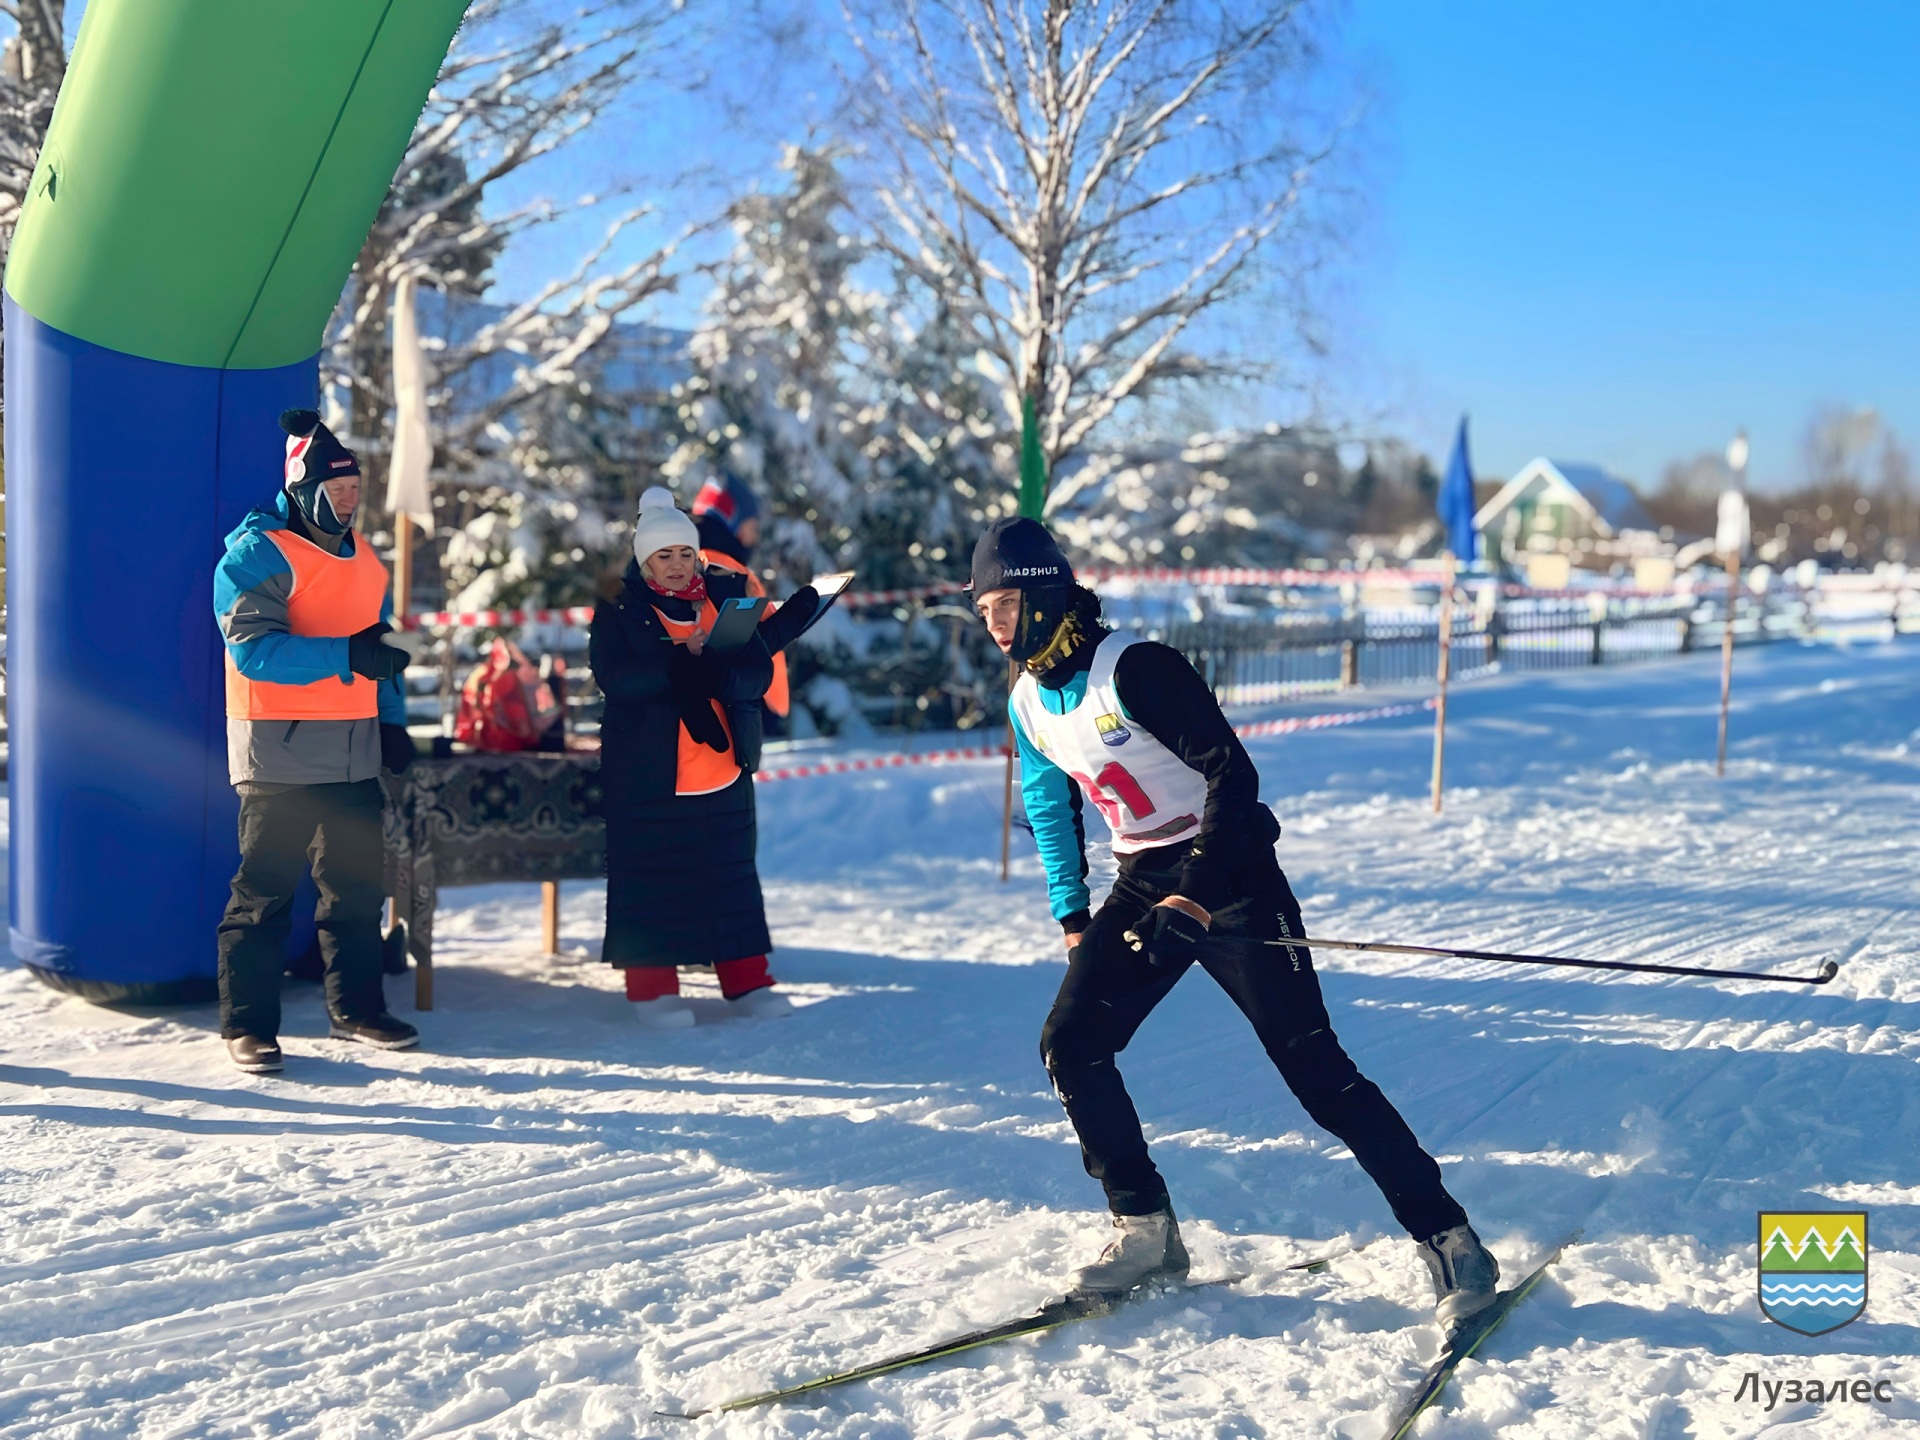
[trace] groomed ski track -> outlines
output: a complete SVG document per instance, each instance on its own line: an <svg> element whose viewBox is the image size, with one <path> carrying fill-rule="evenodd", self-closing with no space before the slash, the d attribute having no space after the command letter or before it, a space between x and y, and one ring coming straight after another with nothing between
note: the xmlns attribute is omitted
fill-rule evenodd
<svg viewBox="0 0 1920 1440"><path fill-rule="evenodd" d="M245 1078L224 1065L207 1009L127 1015L59 999L8 961L0 984L0 1437L818 1436L833 1440L1015 1436L1374 1436L1435 1349L1425 1271L1407 1244L1388 1238L1309 1276L1282 1266L1384 1230L1387 1211L1348 1156L1307 1123L1224 998L1198 974L1185 981L1122 1060L1203 1269L1249 1272L1235 1289L1151 1298L1113 1315L822 1396L819 1405L669 1423L652 1410L701 1406L1020 1314L1099 1244L1095 1196L1037 1061L1035 1036L1061 969L1031 855L997 883L998 765L989 762L794 781L762 790L763 860L783 976L805 1008L789 1021L727 1024L710 981L694 988L705 1024L677 1036L636 1032L596 949L602 896L587 883L568 886L562 959L541 959L533 886L445 892L438 940L440 1000L419 1053L383 1055L328 1043L315 991L289 991L285 1078ZM1479 681L1454 693L1446 814L1427 811L1428 716L1251 742L1309 924L1328 933L1745 968L1845 962L1823 991L1327 954L1318 959L1344 1040L1426 1139L1512 1274L1570 1229L1586 1235L1447 1390L1421 1437L1837 1437L1906 1434L1920 1412L1920 1030L1920 645L1741 651L1727 780L1712 776L1717 657ZM1753 1224L1759 1208L1870 1208L1873 1298L1863 1320L1811 1342L1758 1319ZM1750 1370L1776 1378L1891 1380L1895 1402L1774 1410L1733 1397Z"/></svg>

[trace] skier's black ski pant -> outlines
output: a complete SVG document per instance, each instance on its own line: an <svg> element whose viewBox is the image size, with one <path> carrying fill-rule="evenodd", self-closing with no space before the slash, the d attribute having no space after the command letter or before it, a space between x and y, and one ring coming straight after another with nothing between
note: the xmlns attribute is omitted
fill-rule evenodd
<svg viewBox="0 0 1920 1440"><path fill-rule="evenodd" d="M1439 1168L1380 1090L1360 1073L1334 1033L1306 947L1276 948L1260 942L1305 933L1297 901L1271 852L1262 847L1236 877L1232 899L1213 912L1213 925L1199 962L1245 1014L1282 1077L1312 1119L1349 1147L1409 1233L1422 1239L1466 1222L1465 1212L1442 1185ZM1182 970L1155 967L1123 938L1153 904L1177 890L1187 847L1173 846L1122 857L1116 884L1069 958L1068 972L1042 1032L1041 1055L1079 1139L1087 1172L1103 1184L1114 1214L1149 1214L1168 1202L1166 1184L1151 1159L1138 1116L1115 1061L1140 1026L1181 977Z"/></svg>
<svg viewBox="0 0 1920 1440"><path fill-rule="evenodd" d="M315 913L329 1010L343 1018L368 1019L385 1011L379 924L383 893L382 791L378 779L357 782L282 786L242 785L239 830L241 861L218 932L219 982L222 1035L277 1039L280 1022L280 990L293 900L301 879L311 869L319 895Z"/></svg>

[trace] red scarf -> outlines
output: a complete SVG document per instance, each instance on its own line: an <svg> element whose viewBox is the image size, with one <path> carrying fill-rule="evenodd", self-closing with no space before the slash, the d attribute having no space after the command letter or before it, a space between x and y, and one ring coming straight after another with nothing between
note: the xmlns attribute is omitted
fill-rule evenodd
<svg viewBox="0 0 1920 1440"><path fill-rule="evenodd" d="M703 575L696 573L687 588L679 591L672 591L656 583L649 577L642 575L650 589L662 596L689 601L697 607L708 599Z"/></svg>

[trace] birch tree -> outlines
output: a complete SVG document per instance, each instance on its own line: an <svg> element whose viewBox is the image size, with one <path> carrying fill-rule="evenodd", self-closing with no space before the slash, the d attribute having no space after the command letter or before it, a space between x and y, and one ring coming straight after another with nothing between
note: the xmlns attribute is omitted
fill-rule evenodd
<svg viewBox="0 0 1920 1440"><path fill-rule="evenodd" d="M575 602L590 597L595 574L631 516L626 493L638 465L629 431L637 398L622 393L622 377L659 369L633 352L630 322L648 300L674 287L679 234L662 235L651 207L627 204L619 184L565 205L537 199L502 207L494 198L505 181L525 187L524 172L615 117L642 79L654 79L692 34L683 0L599 0L563 7L546 0L475 0L446 60L335 312L321 360L329 410L361 455L373 514L383 513L393 425L390 310L402 274L420 278L420 333L430 368L437 548L449 598L464 607ZM588 212L604 214L604 230L571 267L526 292L501 298L495 287L495 264L513 242Z"/></svg>
<svg viewBox="0 0 1920 1440"><path fill-rule="evenodd" d="M569 207L540 199L502 210L487 205L490 189L569 144L601 121L641 76L654 73L683 15L681 0L596 0L560 20L539 0L475 0L438 78L349 280L328 337L321 375L367 465L373 500L381 501L392 414L389 314L398 278L409 270L440 297L421 327L436 379L433 397L437 466L454 472L509 449L514 417L548 404L554 392L579 388L617 326L648 299L672 287L675 239L635 247L635 228L654 218L648 206L634 206L612 216L601 238L567 272L505 305L480 306L501 252L517 238L619 196L591 195Z"/></svg>
<svg viewBox="0 0 1920 1440"><path fill-rule="evenodd" d="M845 0L852 36L863 61L852 109L875 151L877 217L897 259L970 325L1012 425L1031 403L1049 468L1080 449L1124 406L1172 382L1247 373L1249 357L1229 355L1203 336L1209 312L1310 264L1308 219L1318 177L1340 131L1335 125L1304 141L1300 95L1316 54L1303 0Z"/></svg>

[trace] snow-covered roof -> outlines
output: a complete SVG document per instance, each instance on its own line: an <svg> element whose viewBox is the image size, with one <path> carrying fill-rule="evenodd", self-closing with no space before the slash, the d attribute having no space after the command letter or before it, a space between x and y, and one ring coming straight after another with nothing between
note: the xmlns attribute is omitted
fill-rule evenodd
<svg viewBox="0 0 1920 1440"><path fill-rule="evenodd" d="M1598 465L1537 457L1526 465L1475 515L1475 528L1487 532L1511 506L1532 495L1551 492L1586 515L1600 533L1609 537L1627 529L1652 530L1658 526L1631 485Z"/></svg>

